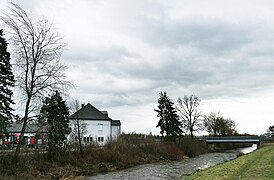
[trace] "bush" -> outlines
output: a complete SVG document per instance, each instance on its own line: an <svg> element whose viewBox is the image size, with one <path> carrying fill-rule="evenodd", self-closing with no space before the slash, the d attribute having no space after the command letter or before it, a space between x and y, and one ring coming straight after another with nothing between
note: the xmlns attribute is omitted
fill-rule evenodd
<svg viewBox="0 0 274 180"><path fill-rule="evenodd" d="M187 137L182 138L179 143L161 142L159 141L159 137L142 135L133 133L131 134L123 134L115 141L109 141L107 145L103 147L97 146L87 146L84 148L82 153L68 147L60 149L56 152L51 152L57 154L50 154L57 158L49 158L49 154L45 151L41 153L40 151L25 152L20 156L18 161L15 163L11 161L13 154L4 155L3 152L0 156L1 178L5 179L60 179L64 178L71 179L75 176L89 176L97 173L113 171L117 169L122 169L145 163L155 162L163 159L168 160L181 160L185 155L192 156L206 152L206 145Z"/></svg>
<svg viewBox="0 0 274 180"><path fill-rule="evenodd" d="M183 159L184 155L185 156L184 152L180 149L178 145L174 144L172 144L166 143L168 144L163 144L160 146L160 150L161 154L164 159L173 160L179 160Z"/></svg>
<svg viewBox="0 0 274 180"><path fill-rule="evenodd" d="M185 152L187 156L192 157L194 157L201 154L207 153L207 147L205 143L206 142L196 140L188 136L184 136L186 137L181 138L179 143L179 147Z"/></svg>

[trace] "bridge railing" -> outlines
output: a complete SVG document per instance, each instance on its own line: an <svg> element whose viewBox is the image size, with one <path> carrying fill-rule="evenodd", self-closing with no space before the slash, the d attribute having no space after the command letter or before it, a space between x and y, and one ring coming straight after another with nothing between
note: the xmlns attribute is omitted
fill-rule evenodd
<svg viewBox="0 0 274 180"><path fill-rule="evenodd" d="M259 136L230 136L228 137L207 137L206 140L207 143L259 143L261 141Z"/></svg>

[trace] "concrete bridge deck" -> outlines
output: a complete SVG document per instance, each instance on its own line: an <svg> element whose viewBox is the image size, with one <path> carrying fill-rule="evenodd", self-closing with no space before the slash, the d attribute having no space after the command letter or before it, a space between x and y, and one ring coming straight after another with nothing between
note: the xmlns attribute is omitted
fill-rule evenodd
<svg viewBox="0 0 274 180"><path fill-rule="evenodd" d="M206 139L206 143L260 143L261 141L259 136L232 136L230 137L207 137Z"/></svg>

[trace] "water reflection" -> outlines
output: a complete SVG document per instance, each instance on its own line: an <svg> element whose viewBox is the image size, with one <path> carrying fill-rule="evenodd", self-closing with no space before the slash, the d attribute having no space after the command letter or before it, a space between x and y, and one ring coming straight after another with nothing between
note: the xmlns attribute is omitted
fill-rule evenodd
<svg viewBox="0 0 274 180"><path fill-rule="evenodd" d="M256 150L257 148L257 144L253 144L252 146L243 148L233 149L235 150L229 150L225 152L231 153L235 153L239 154L239 153L243 154L247 154L252 152Z"/></svg>
<svg viewBox="0 0 274 180"><path fill-rule="evenodd" d="M242 154L247 154L252 152L256 150L257 148L257 144L253 144L251 147L241 148L240 147L239 152L244 153Z"/></svg>

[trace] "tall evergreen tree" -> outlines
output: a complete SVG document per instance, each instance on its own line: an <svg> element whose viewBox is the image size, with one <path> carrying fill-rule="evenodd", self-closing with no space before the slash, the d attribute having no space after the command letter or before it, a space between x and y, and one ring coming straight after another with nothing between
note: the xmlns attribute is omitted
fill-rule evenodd
<svg viewBox="0 0 274 180"><path fill-rule="evenodd" d="M0 30L0 133L6 133L8 125L12 123L12 113L13 109L11 107L12 104L14 104L12 97L13 93L11 89L10 88L14 86L15 80L14 81L14 76L11 69L12 67L10 63L10 54L7 50L7 44L6 40L2 37L3 35L3 30Z"/></svg>
<svg viewBox="0 0 274 180"><path fill-rule="evenodd" d="M171 99L170 100L166 93L167 92L161 92L158 101L158 109L154 110L158 113L157 115L160 119L156 127L160 127L161 129L160 133L161 133L162 136L166 135L167 137L172 139L174 141L176 136L180 136L182 133L181 127L182 125L180 121L179 122L179 117L176 112L176 109L174 108L174 104Z"/></svg>
<svg viewBox="0 0 274 180"><path fill-rule="evenodd" d="M49 126L48 131L48 137L49 153L51 156L51 153L59 149L65 142L66 138L66 134L68 133L69 123L68 117L69 115L69 109L66 105L59 92L57 90L51 97L47 97L43 103L43 105L41 109L41 114L42 118L44 118L48 125Z"/></svg>

